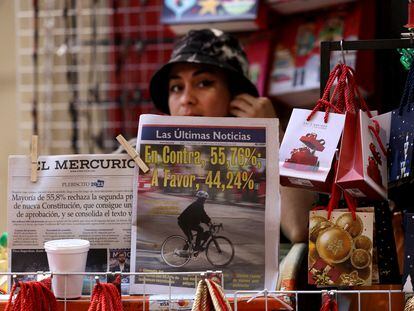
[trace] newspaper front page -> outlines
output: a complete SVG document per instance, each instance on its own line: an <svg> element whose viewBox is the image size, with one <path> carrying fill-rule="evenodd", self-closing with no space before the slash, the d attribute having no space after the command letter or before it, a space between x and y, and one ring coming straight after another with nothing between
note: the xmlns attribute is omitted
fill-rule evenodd
<svg viewBox="0 0 414 311"><path fill-rule="evenodd" d="M224 277L224 287L227 291L242 290L260 290L264 288L275 288L278 269L278 254L280 215L278 156L278 119L215 118L142 115L139 122L137 150L151 170L146 174L136 173L134 189L138 199L134 201L131 237L131 270L135 272L223 271ZM131 293L184 294L194 293L195 281L193 277L169 276L131 278Z"/></svg>
<svg viewBox="0 0 414 311"><path fill-rule="evenodd" d="M89 240L91 244L87 262L87 271L120 271L129 272L131 219L133 196L134 161L126 154L110 154L106 155L77 155L41 156L38 160L38 180L34 184L30 180L30 156L9 156L8 199L8 224L10 255L9 269L16 272L33 271L48 271L47 258L43 248L44 242L51 240L77 238ZM127 291L128 277L122 281Z"/></svg>

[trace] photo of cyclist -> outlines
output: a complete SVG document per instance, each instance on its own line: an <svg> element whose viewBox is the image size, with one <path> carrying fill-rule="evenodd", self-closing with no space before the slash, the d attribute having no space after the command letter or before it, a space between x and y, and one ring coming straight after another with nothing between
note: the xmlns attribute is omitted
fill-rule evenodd
<svg viewBox="0 0 414 311"><path fill-rule="evenodd" d="M192 243L193 237L192 230L197 232L195 245L194 250L197 251L202 251L201 242L204 235L204 230L200 223L210 224L211 220L205 211L204 206L205 201L209 198L209 194L204 191L198 191L195 195L197 199L186 208L178 217L178 224L181 229L184 233L190 243Z"/></svg>

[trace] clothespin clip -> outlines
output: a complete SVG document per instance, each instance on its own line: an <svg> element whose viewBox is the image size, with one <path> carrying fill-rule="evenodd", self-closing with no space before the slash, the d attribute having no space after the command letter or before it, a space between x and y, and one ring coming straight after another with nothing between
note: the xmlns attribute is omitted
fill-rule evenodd
<svg viewBox="0 0 414 311"><path fill-rule="evenodd" d="M31 142L31 151L30 155L31 159L31 182L36 182L37 180L38 154L38 136L36 135L32 135Z"/></svg>
<svg viewBox="0 0 414 311"><path fill-rule="evenodd" d="M16 274L13 274L12 279L14 285L19 286L19 281Z"/></svg>
<svg viewBox="0 0 414 311"><path fill-rule="evenodd" d="M137 152L126 140L122 135L123 134L119 134L116 138L121 145L122 145L129 155L144 173L147 173L149 170L149 168L145 163L140 157L140 156Z"/></svg>
<svg viewBox="0 0 414 311"><path fill-rule="evenodd" d="M224 283L222 271L219 271L207 270L201 274L202 278L204 279L208 279L222 286L223 286L223 281Z"/></svg>
<svg viewBox="0 0 414 311"><path fill-rule="evenodd" d="M48 278L48 277L46 273L47 272L41 271L37 271L36 274L36 281L42 281L44 279Z"/></svg>
<svg viewBox="0 0 414 311"><path fill-rule="evenodd" d="M322 293L322 305L320 310L323 311L334 310L338 310L338 306L336 300L336 292L333 290L328 290L330 291L323 290Z"/></svg>
<svg viewBox="0 0 414 311"><path fill-rule="evenodd" d="M281 299L279 297L283 295L277 295L270 293L269 292L267 289L261 290L263 291L258 292L254 295L248 300L247 299L247 303L249 303L255 299L262 296L265 298L265 310L267 311L268 309L267 305L268 307L267 301L268 303L268 297L270 297L276 300L280 303L288 310L293 310L292 306L291 306L285 302Z"/></svg>

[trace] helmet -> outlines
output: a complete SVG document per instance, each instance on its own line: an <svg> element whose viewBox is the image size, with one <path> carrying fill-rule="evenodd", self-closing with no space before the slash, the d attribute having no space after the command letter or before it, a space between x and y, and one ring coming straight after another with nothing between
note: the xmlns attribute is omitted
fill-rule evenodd
<svg viewBox="0 0 414 311"><path fill-rule="evenodd" d="M207 199L209 198L209 194L205 191L198 191L195 196L199 198L203 198Z"/></svg>
<svg viewBox="0 0 414 311"><path fill-rule="evenodd" d="M228 75L230 91L234 96L244 92L256 97L259 95L256 87L250 80L248 74L248 61L245 53L241 47L237 39L228 34L216 29L203 29L201 30L192 30L177 42L174 48L169 62L158 70L153 76L150 82L150 95L156 107L163 112L169 114L168 99L168 93L169 73L173 64L178 63L192 63L203 64L218 67L225 71Z"/></svg>

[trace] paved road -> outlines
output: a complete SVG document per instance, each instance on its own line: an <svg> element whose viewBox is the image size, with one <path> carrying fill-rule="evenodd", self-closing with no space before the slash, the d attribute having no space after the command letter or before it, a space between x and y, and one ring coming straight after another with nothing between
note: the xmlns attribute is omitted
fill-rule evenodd
<svg viewBox="0 0 414 311"><path fill-rule="evenodd" d="M264 274L265 257L264 244L264 209L244 207L240 204L236 206L217 204L207 201L204 207L207 213L215 223L223 223L224 229L218 234L229 238L235 246L235 256L231 263L224 269L227 282L241 273L258 274ZM170 235L182 233L177 223L177 216L193 201L188 198L161 194L153 192L142 195L140 202L158 201L168 205L168 208L150 209L148 204L144 207L138 208L153 215L138 215L137 248L137 266L141 268L154 269L166 271L193 271L214 270L215 268L208 262L204 253L193 259L184 267L179 269L169 267L163 261L160 254L161 244Z"/></svg>

